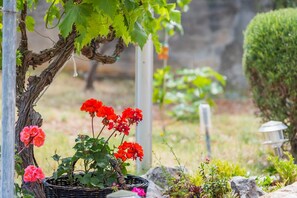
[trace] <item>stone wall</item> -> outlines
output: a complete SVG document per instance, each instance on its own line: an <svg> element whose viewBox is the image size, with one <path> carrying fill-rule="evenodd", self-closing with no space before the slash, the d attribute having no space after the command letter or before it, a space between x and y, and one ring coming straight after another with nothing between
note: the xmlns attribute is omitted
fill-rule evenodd
<svg viewBox="0 0 297 198"><path fill-rule="evenodd" d="M184 35L176 35L169 40L170 50L170 57L169 64L175 67L188 67L193 68L205 66L212 67L228 77L228 87L238 90L243 90L247 88L246 80L243 74L241 63L242 55L243 32L246 26L257 12L269 10L271 6L271 0L192 0L189 11L183 15L182 21L184 29ZM44 37L49 37L55 40L57 37L57 30L49 30L42 26L43 15L47 6L44 2L41 6L42 11L32 13L37 21L37 32L30 34L30 45L36 50L42 49L52 44L51 40ZM121 60L117 63L113 65L104 65L99 68L99 73L118 75L134 75L134 47L130 46L121 56ZM76 58L77 64L86 69L89 62L82 57ZM163 63L155 58L155 68L160 67ZM70 60L69 65L73 64Z"/></svg>

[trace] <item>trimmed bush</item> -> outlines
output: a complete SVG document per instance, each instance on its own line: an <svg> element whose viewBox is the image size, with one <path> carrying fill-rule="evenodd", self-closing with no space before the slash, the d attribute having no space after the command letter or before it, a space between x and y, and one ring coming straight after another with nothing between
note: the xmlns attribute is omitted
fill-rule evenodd
<svg viewBox="0 0 297 198"><path fill-rule="evenodd" d="M283 121L288 127L285 134L290 141L291 146L291 150L296 162L297 156L297 139L296 135L297 129L297 9L290 8L257 15L250 23L247 28L244 35L244 47L243 64L246 76L249 80L254 101L260 110L260 115L264 121L273 120Z"/></svg>

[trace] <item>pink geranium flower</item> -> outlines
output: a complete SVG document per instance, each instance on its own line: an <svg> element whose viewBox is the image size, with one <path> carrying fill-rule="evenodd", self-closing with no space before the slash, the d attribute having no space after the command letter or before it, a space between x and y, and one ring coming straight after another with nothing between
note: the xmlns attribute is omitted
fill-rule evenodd
<svg viewBox="0 0 297 198"><path fill-rule="evenodd" d="M26 147L29 147L30 144L32 144L38 147L42 146L44 144L45 138L45 134L43 130L37 126L28 126L24 127L20 134L20 140L24 143Z"/></svg>
<svg viewBox="0 0 297 198"><path fill-rule="evenodd" d="M41 168L39 168L33 165L29 165L25 170L24 177L24 181L27 182L37 182L35 181L41 182L45 177L45 176Z"/></svg>
<svg viewBox="0 0 297 198"><path fill-rule="evenodd" d="M134 192L138 194L139 196L144 197L146 195L145 191L141 188L134 187L132 190L132 192Z"/></svg>

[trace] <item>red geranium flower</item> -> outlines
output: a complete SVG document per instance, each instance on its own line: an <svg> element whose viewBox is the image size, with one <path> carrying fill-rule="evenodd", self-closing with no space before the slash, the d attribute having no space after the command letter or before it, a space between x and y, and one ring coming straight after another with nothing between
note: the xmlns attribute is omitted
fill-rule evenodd
<svg viewBox="0 0 297 198"><path fill-rule="evenodd" d="M92 98L87 100L82 104L82 105L80 109L82 111L90 112L89 113L92 118L93 116L94 118L95 114L99 109L102 105L102 102Z"/></svg>
<svg viewBox="0 0 297 198"><path fill-rule="evenodd" d="M115 124L114 127L115 129L121 133L123 133L128 136L129 134L130 128L126 120L122 119L118 119Z"/></svg>
<svg viewBox="0 0 297 198"><path fill-rule="evenodd" d="M35 146L39 147L43 145L45 140L45 134L43 130L37 126L27 126L25 127L24 127L20 134L20 139L25 145L27 147L31 144L35 145Z"/></svg>
<svg viewBox="0 0 297 198"><path fill-rule="evenodd" d="M130 124L134 124L134 123L138 124L141 120L142 122L142 111L140 109L136 108L137 109L128 108L126 109L122 112L122 119L126 119L128 120Z"/></svg>
<svg viewBox="0 0 297 198"><path fill-rule="evenodd" d="M113 108L111 107L105 106L101 106L97 111L97 117L101 117L107 119L109 121L114 121L116 120L118 116L115 113ZM104 122L103 124L105 124Z"/></svg>
<svg viewBox="0 0 297 198"><path fill-rule="evenodd" d="M122 159L122 161L126 161L127 159L131 159L136 160L138 157L141 162L143 158L143 148L138 143L128 142L125 141L125 142L118 147L118 152L114 154L115 157L119 159Z"/></svg>
<svg viewBox="0 0 297 198"><path fill-rule="evenodd" d="M27 182L37 182L35 181L41 182L45 177L45 176L41 168L36 167L32 165L29 165L25 170L24 177L24 181Z"/></svg>

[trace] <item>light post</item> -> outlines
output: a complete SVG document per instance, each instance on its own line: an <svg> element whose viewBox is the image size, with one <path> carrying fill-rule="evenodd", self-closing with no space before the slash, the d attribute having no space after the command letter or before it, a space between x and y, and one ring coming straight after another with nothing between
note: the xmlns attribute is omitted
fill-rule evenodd
<svg viewBox="0 0 297 198"><path fill-rule="evenodd" d="M270 121L265 123L259 128L259 132L264 133L265 141L264 140L263 144L271 145L272 147L275 151L276 155L278 155L278 157L282 157L282 154L281 147L284 142L288 141L288 139L285 139L283 134L283 130L288 128L287 127L287 126L281 122L279 121Z"/></svg>
<svg viewBox="0 0 297 198"><path fill-rule="evenodd" d="M211 125L211 117L210 108L209 104L200 104L199 108L200 120L201 131L205 130L205 138L207 149L208 157L211 158L211 149L210 136L209 132Z"/></svg>

